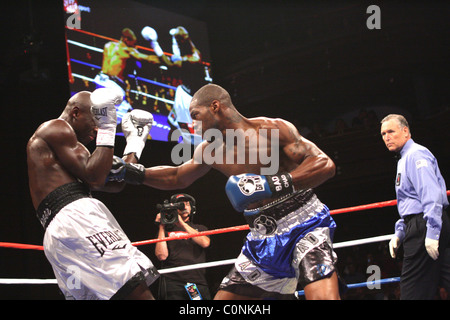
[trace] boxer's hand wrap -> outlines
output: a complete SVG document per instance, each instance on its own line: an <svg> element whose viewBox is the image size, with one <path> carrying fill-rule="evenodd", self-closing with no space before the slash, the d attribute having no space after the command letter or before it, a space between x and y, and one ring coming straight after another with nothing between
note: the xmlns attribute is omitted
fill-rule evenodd
<svg viewBox="0 0 450 320"><path fill-rule="evenodd" d="M270 175L264 176L252 174L243 174L236 176L230 176L225 187L226 193L235 210L242 212L251 204L264 199L275 198L292 193L294 190L291 176L288 172L275 175Z"/></svg>
<svg viewBox="0 0 450 320"><path fill-rule="evenodd" d="M117 122L117 118L115 105L120 105L122 102L122 94L117 90L106 88L95 89L90 96L91 104L91 111L94 116L98 128L96 142L97 146L101 146L114 147L115 137Z"/></svg>
<svg viewBox="0 0 450 320"><path fill-rule="evenodd" d="M142 110L135 109L130 112L124 115L122 119L122 130L126 139L127 143L124 151L124 155L135 153L137 159L139 160L140 158L153 122L153 118L152 114L146 111Z"/></svg>
<svg viewBox="0 0 450 320"><path fill-rule="evenodd" d="M145 178L145 168L142 164L126 163L121 157L113 156L113 162L112 167L107 177L106 182L116 181L117 182L125 182L134 185L138 185L142 184Z"/></svg>

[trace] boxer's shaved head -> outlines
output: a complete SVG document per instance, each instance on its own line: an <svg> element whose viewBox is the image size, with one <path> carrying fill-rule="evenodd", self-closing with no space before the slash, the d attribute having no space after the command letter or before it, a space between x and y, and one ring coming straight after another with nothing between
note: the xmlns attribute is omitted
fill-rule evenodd
<svg viewBox="0 0 450 320"><path fill-rule="evenodd" d="M91 105L90 97L91 93L87 91L84 91L77 93L69 99L65 108L70 110L76 107L84 111L90 109Z"/></svg>
<svg viewBox="0 0 450 320"><path fill-rule="evenodd" d="M195 99L195 105L200 106L209 106L213 100L218 100L221 104L231 108L235 109L232 103L231 98L229 94L226 90L219 86L214 84L208 84L199 89L194 95L192 99L194 101Z"/></svg>

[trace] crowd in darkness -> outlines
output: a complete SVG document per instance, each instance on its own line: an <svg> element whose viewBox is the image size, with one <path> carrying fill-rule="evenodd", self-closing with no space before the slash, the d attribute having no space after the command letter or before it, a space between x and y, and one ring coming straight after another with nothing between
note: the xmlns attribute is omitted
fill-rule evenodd
<svg viewBox="0 0 450 320"><path fill-rule="evenodd" d="M399 277L401 269L401 259L392 259L389 253L388 242L382 242L377 244L358 246L354 246L337 250L338 256L338 270L341 278L347 284L364 283L379 277L379 279L385 279ZM382 284L379 289L376 288L370 289L366 286L358 288L352 288L347 290L342 296L343 299L354 300L398 300L400 294L398 281L392 283ZM370 266L375 266L374 270L368 269ZM378 270L381 272L377 275Z"/></svg>
<svg viewBox="0 0 450 320"><path fill-rule="evenodd" d="M342 300L400 300L400 286L398 280L400 276L402 265L402 258L392 259L389 253L388 243L386 242L372 244L335 249L338 256L337 268L341 283L346 285L371 283L370 288L367 284L359 287L343 289L341 296ZM442 287L436 293L435 300L450 300L448 293ZM392 282L384 283L378 286L372 285L371 280L392 279ZM304 296L300 296L299 299L304 301ZM371 268L368 266L376 266Z"/></svg>
<svg viewBox="0 0 450 320"><path fill-rule="evenodd" d="M391 258L387 242L336 249L338 256L338 271L341 278L346 284L362 283L369 282L378 276L372 269L368 269L369 265L379 267L380 274L379 274L380 279L398 278L401 274L402 260L399 256L395 259ZM358 288L351 288L341 295L343 300L400 300L400 292L399 281L394 282L382 284L377 288L369 289L368 285ZM450 300L450 297L444 288L440 288L435 297L436 300Z"/></svg>
<svg viewBox="0 0 450 320"><path fill-rule="evenodd" d="M307 127L303 127L294 120L294 124L299 128L301 134L308 138L313 140L322 138L330 136L337 136L365 130L368 131L368 130L372 131L379 130L380 123L377 115L375 111L371 110L361 109L358 115L353 118L350 123L343 118L338 118L334 120L334 129L327 129L321 124L317 122L312 123L312 125Z"/></svg>

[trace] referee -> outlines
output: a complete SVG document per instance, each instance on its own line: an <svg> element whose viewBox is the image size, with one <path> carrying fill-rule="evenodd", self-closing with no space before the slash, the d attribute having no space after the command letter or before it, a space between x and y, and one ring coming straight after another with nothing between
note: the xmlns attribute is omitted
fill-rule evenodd
<svg viewBox="0 0 450 320"><path fill-rule="evenodd" d="M389 244L391 256L395 259L398 248L402 243L404 254L400 285L401 295L401 300L414 300L435 299L439 287L443 287L450 293L450 226L448 214L445 210L449 204L446 193L446 186L438 166L437 160L428 149L414 142L411 138L409 126L405 118L400 115L390 114L381 121L381 135L389 151L396 152L399 158L395 183L398 210L400 218L395 225L395 234Z"/></svg>

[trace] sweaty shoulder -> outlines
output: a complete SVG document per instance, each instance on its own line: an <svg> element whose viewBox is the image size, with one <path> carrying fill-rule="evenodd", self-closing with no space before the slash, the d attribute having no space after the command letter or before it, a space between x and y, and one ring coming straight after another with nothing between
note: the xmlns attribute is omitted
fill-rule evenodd
<svg viewBox="0 0 450 320"><path fill-rule="evenodd" d="M71 126L65 121L61 119L54 119L46 122L41 125L35 132L34 136L40 138L44 140L50 144L57 143L64 140L69 136L74 136L75 134Z"/></svg>
<svg viewBox="0 0 450 320"><path fill-rule="evenodd" d="M279 135L280 143L290 143L295 141L301 139L301 136L298 131L292 123L283 119L279 118L258 117L249 119L258 129L277 130Z"/></svg>

